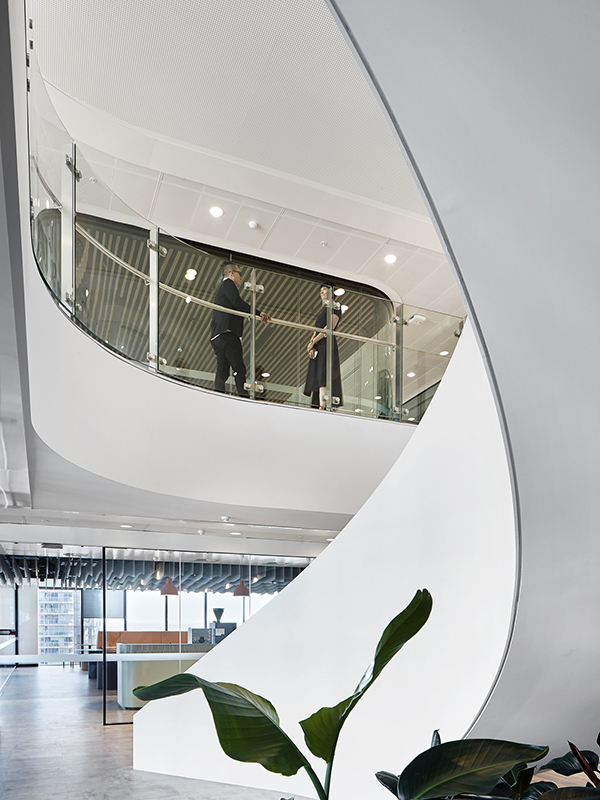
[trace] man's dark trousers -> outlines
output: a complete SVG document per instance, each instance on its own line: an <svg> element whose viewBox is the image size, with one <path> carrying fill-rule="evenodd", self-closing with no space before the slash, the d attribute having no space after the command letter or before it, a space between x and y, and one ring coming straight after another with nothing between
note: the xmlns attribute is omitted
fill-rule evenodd
<svg viewBox="0 0 600 800"><path fill-rule="evenodd" d="M233 370L238 395L242 397L250 397L244 386L246 378L246 370L243 358L241 339L231 332L225 332L210 341L217 356L217 365L215 377L215 391L225 393L225 382L229 379L230 369Z"/></svg>

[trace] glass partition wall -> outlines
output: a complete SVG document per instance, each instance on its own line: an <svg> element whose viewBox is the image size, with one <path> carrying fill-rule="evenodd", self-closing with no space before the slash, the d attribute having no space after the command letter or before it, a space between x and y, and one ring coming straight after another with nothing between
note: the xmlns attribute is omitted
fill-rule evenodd
<svg viewBox="0 0 600 800"><path fill-rule="evenodd" d="M246 371L246 390L251 398L274 403L326 409L371 418L416 423L421 419L452 353L462 326L462 319L393 303L369 286L339 285L262 260L191 244L160 231L121 202L96 175L64 129L51 104L34 58L30 53L30 113L31 221L34 250L41 272L56 300L75 322L105 346L139 366L197 387L214 390L216 357L210 342L215 292L221 280L220 265L224 260L238 264L242 276L241 295L251 308L251 313L230 312L243 318L242 346ZM266 311L273 320L264 326L254 311ZM321 342L310 354L307 345L316 336ZM229 378L225 391L235 393L233 377Z"/></svg>
<svg viewBox="0 0 600 800"><path fill-rule="evenodd" d="M60 552L33 545L22 545L0 542L0 622L8 627L0 630L0 685L15 665L36 665L44 669L63 669L65 682L70 681L70 690L84 696L104 725L129 723L142 704L133 694L133 689L187 670L287 586L308 564L310 559L238 554L132 550L65 546Z"/></svg>

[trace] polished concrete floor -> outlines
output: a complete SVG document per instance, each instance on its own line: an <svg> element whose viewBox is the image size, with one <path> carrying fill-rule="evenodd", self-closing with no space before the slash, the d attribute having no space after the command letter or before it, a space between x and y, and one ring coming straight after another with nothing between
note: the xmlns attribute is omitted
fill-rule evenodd
<svg viewBox="0 0 600 800"><path fill-rule="evenodd" d="M162 800L177 798L185 800L279 800L283 794L211 782L132 771L132 725L102 727L102 694L79 667L46 666L16 669L5 684L0 695L0 800Z"/></svg>

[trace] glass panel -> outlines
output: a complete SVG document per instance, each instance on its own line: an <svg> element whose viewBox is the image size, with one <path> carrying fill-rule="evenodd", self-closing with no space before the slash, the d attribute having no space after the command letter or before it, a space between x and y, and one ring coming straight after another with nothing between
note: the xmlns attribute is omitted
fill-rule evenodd
<svg viewBox="0 0 600 800"><path fill-rule="evenodd" d="M209 389L215 389L215 354L210 341L213 310L193 301L197 298L212 302L220 280L219 264L222 258L206 253L162 232L158 235L160 246L166 248L166 255L159 257L159 279L160 283L158 315L159 321L159 371L179 380ZM234 385L232 379L227 386Z"/></svg>
<svg viewBox="0 0 600 800"><path fill-rule="evenodd" d="M416 424L420 421L434 394L457 344L462 328L463 323L461 318L406 305L403 307L402 400L402 420Z"/></svg>
<svg viewBox="0 0 600 800"><path fill-rule="evenodd" d="M338 345L341 371L342 395L340 409L347 413L376 418L393 419L393 387L396 359L394 312L391 302L371 295L345 290L342 295L339 290L334 307L341 310L341 318L336 329L338 335L334 337ZM372 340L367 342L344 337L344 332Z"/></svg>
<svg viewBox="0 0 600 800"><path fill-rule="evenodd" d="M150 236L146 221L125 206L94 174L79 150L77 156L77 166L82 178L76 182L75 285L75 307L78 320L91 334L124 356L139 363L147 364L150 348L149 333L149 293L150 251L147 244Z"/></svg>
<svg viewBox="0 0 600 800"><path fill-rule="evenodd" d="M29 126L30 134L30 158L32 237L34 250L39 267L54 295L61 300L61 252L62 242L61 229L68 238L71 223L72 189L73 176L66 163L68 158L72 158L72 142L59 119L50 101L33 54L31 54L30 82L31 81ZM66 214L66 219L61 222L62 211Z"/></svg>

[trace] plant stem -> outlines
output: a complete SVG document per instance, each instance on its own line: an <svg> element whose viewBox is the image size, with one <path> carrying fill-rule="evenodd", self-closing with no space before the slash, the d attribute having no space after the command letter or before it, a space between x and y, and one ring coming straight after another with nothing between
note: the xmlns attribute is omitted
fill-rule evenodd
<svg viewBox="0 0 600 800"><path fill-rule="evenodd" d="M328 799L330 788L331 776L333 761L333 753L331 759L327 764L325 779L324 790L325 788L325 795Z"/></svg>
<svg viewBox="0 0 600 800"><path fill-rule="evenodd" d="M316 790L319 798L319 800L328 800L328 792L325 791L318 777L312 768L309 762L304 758L304 767Z"/></svg>

